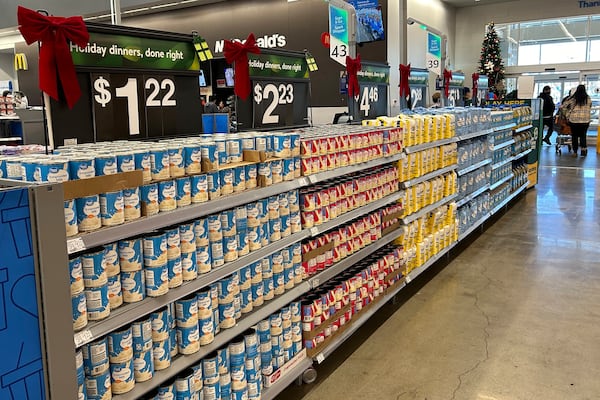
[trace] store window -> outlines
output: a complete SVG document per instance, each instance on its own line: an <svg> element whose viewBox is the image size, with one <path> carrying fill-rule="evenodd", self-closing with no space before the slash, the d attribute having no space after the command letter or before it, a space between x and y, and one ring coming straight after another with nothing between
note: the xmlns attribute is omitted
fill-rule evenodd
<svg viewBox="0 0 600 400"><path fill-rule="evenodd" d="M524 22L513 24L501 24L496 27L503 40L502 51L507 66L516 66L569 63L592 61L600 61L600 15Z"/></svg>

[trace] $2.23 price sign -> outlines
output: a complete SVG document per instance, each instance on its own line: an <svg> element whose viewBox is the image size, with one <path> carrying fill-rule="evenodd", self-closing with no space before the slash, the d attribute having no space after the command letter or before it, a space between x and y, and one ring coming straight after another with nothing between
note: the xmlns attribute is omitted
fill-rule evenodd
<svg viewBox="0 0 600 400"><path fill-rule="evenodd" d="M281 115L287 113L289 108L293 105L294 99L294 85L291 83L282 83L278 84L257 82L254 87L255 117L259 117L261 125L279 125L282 120Z"/></svg>

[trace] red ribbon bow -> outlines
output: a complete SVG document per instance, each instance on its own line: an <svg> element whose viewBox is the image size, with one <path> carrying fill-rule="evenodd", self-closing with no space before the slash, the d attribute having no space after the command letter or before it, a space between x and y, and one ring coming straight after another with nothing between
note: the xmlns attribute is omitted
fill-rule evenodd
<svg viewBox="0 0 600 400"><path fill-rule="evenodd" d="M72 108L82 94L80 89L68 44L68 40L81 47L86 47L89 40L89 34L82 17L48 17L19 5L17 13L19 29L27 44L29 45L37 41L41 42L39 61L39 88L57 101L59 97L57 77L60 81L68 107Z"/></svg>
<svg viewBox="0 0 600 400"><path fill-rule="evenodd" d="M409 78L411 71L411 64L406 65L400 64L399 68L400 72L400 96L401 98L405 98L409 96L410 95Z"/></svg>
<svg viewBox="0 0 600 400"><path fill-rule="evenodd" d="M248 58L248 53L260 54L260 50L256 43L255 35L251 32L244 43L237 41L224 40L224 55L227 62L231 64L234 63L235 72L234 75L234 93L239 97L243 99L247 99L251 91L250 82Z"/></svg>
<svg viewBox="0 0 600 400"><path fill-rule="evenodd" d="M349 56L346 57L346 66L348 81L348 94L353 97L359 96L360 90L357 74L362 68L361 62L360 55L353 59Z"/></svg>
<svg viewBox="0 0 600 400"><path fill-rule="evenodd" d="M443 72L444 84L444 93L446 98L450 97L449 96L449 90L450 82L452 78L452 72L446 69L445 68Z"/></svg>
<svg viewBox="0 0 600 400"><path fill-rule="evenodd" d="M472 94L473 98L477 98L478 89L478 85L479 77L480 77L479 73L473 73L472 76L472 80L473 84L472 89Z"/></svg>

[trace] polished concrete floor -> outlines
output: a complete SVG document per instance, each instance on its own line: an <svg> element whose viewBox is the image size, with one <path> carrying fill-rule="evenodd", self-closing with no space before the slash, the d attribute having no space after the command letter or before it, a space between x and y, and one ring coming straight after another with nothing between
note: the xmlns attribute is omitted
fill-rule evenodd
<svg viewBox="0 0 600 400"><path fill-rule="evenodd" d="M443 262L438 263L403 290L395 304L388 304L336 352L317 367L318 377L316 383L290 387L280 395L280 399L327 400L331 399L450 400L583 400L600 399L600 195L598 158L593 152L585 159L555 155L553 147L544 146L538 185L519 199L504 215L487 223L482 231L473 235L468 246L459 247Z"/></svg>

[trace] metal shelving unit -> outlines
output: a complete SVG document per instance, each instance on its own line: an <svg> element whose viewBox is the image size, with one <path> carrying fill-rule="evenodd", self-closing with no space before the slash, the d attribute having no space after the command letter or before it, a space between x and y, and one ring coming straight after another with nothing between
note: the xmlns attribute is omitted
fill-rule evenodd
<svg viewBox="0 0 600 400"><path fill-rule="evenodd" d="M492 128L492 132L499 132L505 130L512 129L517 126L516 125L514 122L508 124Z"/></svg>
<svg viewBox="0 0 600 400"><path fill-rule="evenodd" d="M457 194L453 194L446 197L439 201L428 206L424 207L418 211L406 216L401 219L403 224L406 225L423 216L441 206L451 201L457 197Z"/></svg>
<svg viewBox="0 0 600 400"><path fill-rule="evenodd" d="M454 137L452 138L444 139L432 142L406 147L404 150L406 154L410 154L418 152L432 148L457 142L459 138Z"/></svg>
<svg viewBox="0 0 600 400"><path fill-rule="evenodd" d="M501 209L505 206L518 195L522 192L527 189L529 183L525 183L510 195L498 205L492 209L491 213L490 211L490 216L495 214Z"/></svg>
<svg viewBox="0 0 600 400"><path fill-rule="evenodd" d="M512 161L518 160L519 159L523 157L533 151L532 149L528 149L512 157Z"/></svg>
<svg viewBox="0 0 600 400"><path fill-rule="evenodd" d="M488 129L475 132L474 132L461 135L458 136L459 141L462 141L482 136L487 135L494 132L494 130L492 129Z"/></svg>
<svg viewBox="0 0 600 400"><path fill-rule="evenodd" d="M490 185L486 184L485 186L464 197L463 199L457 201L456 203L457 207L459 207L465 204L466 204L472 200L485 192L490 189Z"/></svg>
<svg viewBox="0 0 600 400"><path fill-rule="evenodd" d="M261 396L261 400L272 400L299 377L303 372L312 366L313 361L310 357L306 357L306 358L302 360L296 365L291 368L281 379L271 386L263 389Z"/></svg>
<svg viewBox="0 0 600 400"><path fill-rule="evenodd" d="M490 217L490 213L487 213L477 221L470 227L464 232L460 234L458 238L459 242L463 240L468 236L480 226Z"/></svg>
<svg viewBox="0 0 600 400"><path fill-rule="evenodd" d="M515 141L514 139L510 139L510 140L497 144L493 144L492 149L492 151L498 150L509 146L515 143Z"/></svg>
<svg viewBox="0 0 600 400"><path fill-rule="evenodd" d="M533 126L532 124L528 124L521 127L519 127L515 129L514 130L515 133L518 133L532 128Z"/></svg>
<svg viewBox="0 0 600 400"><path fill-rule="evenodd" d="M464 175L468 173L476 170L491 163L491 159L489 158L472 165L457 171L457 175L460 176Z"/></svg>
<svg viewBox="0 0 600 400"><path fill-rule="evenodd" d="M491 170L496 169L513 161L513 157L509 157L497 163L492 165Z"/></svg>
<svg viewBox="0 0 600 400"><path fill-rule="evenodd" d="M515 175L511 173L511 174L490 185L489 189L492 190L493 190L512 179L514 176Z"/></svg>
<svg viewBox="0 0 600 400"><path fill-rule="evenodd" d="M401 183L402 187L406 189L415 185L426 181L442 175L453 170L457 169L457 164L454 164L447 167L442 168L429 173L417 178L412 179Z"/></svg>
<svg viewBox="0 0 600 400"><path fill-rule="evenodd" d="M453 242L435 255L429 259L422 265L412 270L406 277L406 283L409 283L416 278L426 270L450 251L458 242Z"/></svg>

